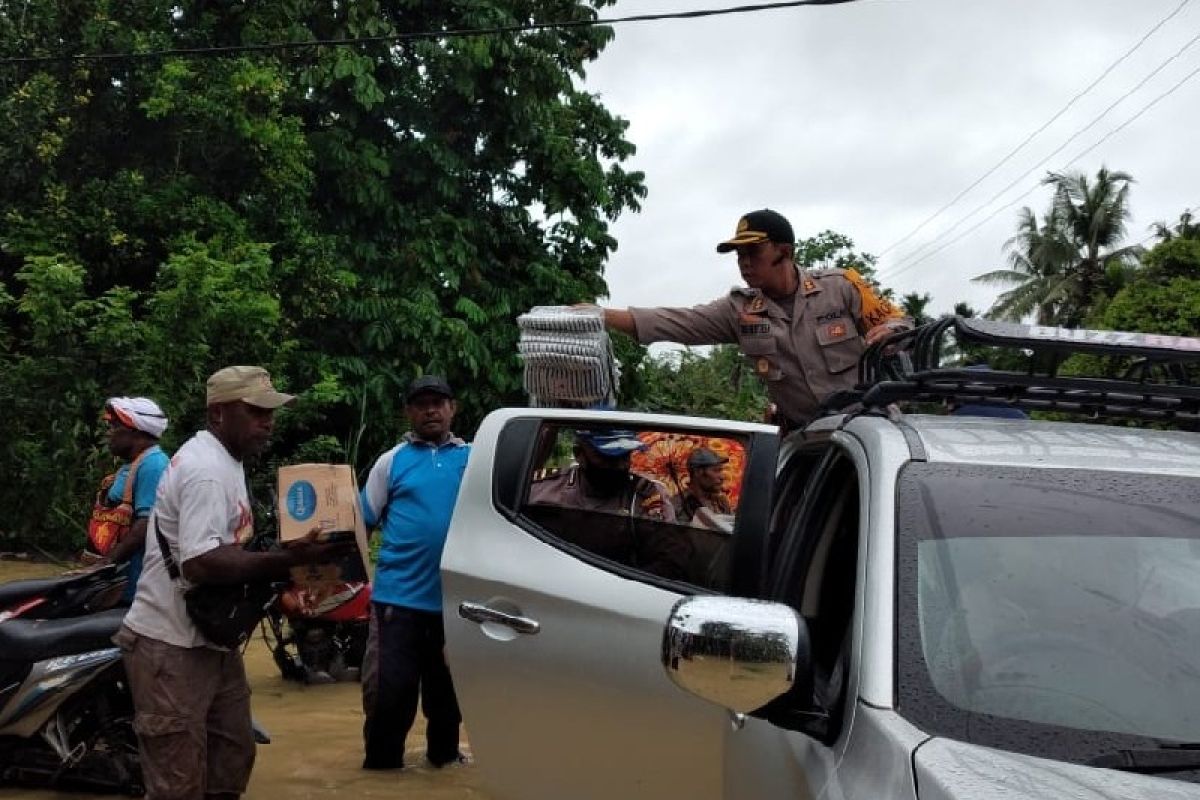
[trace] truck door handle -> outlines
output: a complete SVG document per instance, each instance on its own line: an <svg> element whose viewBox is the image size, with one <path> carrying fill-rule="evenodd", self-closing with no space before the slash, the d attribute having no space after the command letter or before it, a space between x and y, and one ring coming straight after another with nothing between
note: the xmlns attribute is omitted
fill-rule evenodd
<svg viewBox="0 0 1200 800"><path fill-rule="evenodd" d="M478 603L462 601L458 609L459 616L465 619L479 623L496 623L510 628L522 634L537 634L540 630L540 623L533 619L509 613Z"/></svg>

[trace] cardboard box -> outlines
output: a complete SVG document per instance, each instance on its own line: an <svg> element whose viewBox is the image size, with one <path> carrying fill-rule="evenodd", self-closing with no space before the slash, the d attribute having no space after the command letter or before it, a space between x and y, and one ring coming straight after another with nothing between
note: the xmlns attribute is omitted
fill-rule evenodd
<svg viewBox="0 0 1200 800"><path fill-rule="evenodd" d="M368 540L360 506L358 489L352 468L348 465L318 464L302 464L280 468L278 475L278 512L280 540L283 544L305 537L314 527L323 531L318 539L354 538L356 551L338 562L294 567L291 572L297 595L309 613L320 613L324 604L344 592L347 584L369 581Z"/></svg>
<svg viewBox="0 0 1200 800"><path fill-rule="evenodd" d="M319 527L324 533L323 539L335 534L353 534L361 523L358 491L352 469L347 465L321 464L303 464L279 468L278 479L280 542L286 542L302 538L314 527Z"/></svg>

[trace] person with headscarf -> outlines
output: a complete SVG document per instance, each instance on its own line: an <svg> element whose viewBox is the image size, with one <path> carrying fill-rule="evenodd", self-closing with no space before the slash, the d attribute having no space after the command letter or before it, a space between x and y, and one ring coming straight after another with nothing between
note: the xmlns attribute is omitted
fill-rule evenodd
<svg viewBox="0 0 1200 800"><path fill-rule="evenodd" d="M124 462L114 474L105 479L93 518L107 520L110 524L88 526L93 554L88 560L95 562L129 563L123 602L128 605L132 600L141 571L146 533L159 482L169 463L169 458L159 445L159 439L168 426L168 418L154 401L143 397L111 397L105 403L103 417L108 426L108 445L111 452Z"/></svg>

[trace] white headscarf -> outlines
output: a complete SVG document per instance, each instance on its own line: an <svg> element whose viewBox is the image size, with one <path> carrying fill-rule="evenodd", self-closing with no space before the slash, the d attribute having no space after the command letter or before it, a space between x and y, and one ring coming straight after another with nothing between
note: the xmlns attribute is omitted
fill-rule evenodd
<svg viewBox="0 0 1200 800"><path fill-rule="evenodd" d="M141 431L155 438L159 438L168 426L169 420L162 410L154 401L144 397L114 397L107 400L106 405L111 408L121 422L128 427Z"/></svg>

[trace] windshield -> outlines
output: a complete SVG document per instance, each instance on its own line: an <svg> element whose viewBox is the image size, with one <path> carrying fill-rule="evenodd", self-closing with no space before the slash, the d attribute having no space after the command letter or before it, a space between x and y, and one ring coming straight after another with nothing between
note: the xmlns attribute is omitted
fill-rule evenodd
<svg viewBox="0 0 1200 800"><path fill-rule="evenodd" d="M1200 612L1200 479L1084 471L913 463L901 475L898 518L900 710L927 730L969 741L1037 754L1083 759L1111 747L1152 746L1164 740L1200 742Z"/></svg>

